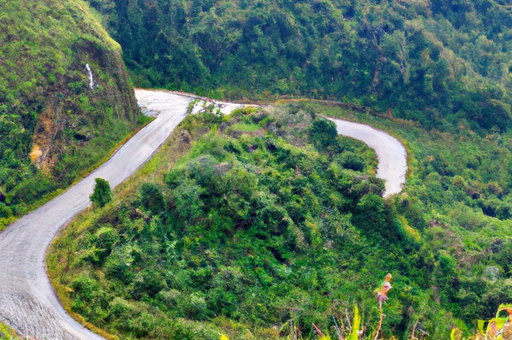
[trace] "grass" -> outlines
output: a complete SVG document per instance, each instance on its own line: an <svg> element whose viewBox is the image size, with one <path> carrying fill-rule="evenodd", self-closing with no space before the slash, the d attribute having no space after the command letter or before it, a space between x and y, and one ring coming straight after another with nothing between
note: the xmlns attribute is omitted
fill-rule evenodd
<svg viewBox="0 0 512 340"><path fill-rule="evenodd" d="M228 128L228 131L232 131L251 132L255 132L259 130L260 128L260 126L256 124L237 123L233 125Z"/></svg>

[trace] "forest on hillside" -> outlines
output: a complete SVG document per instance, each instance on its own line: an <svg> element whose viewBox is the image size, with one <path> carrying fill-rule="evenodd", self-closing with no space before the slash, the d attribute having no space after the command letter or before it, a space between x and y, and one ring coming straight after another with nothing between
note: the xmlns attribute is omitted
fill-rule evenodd
<svg viewBox="0 0 512 340"><path fill-rule="evenodd" d="M340 100L374 108L397 117L418 120L426 127L450 131L461 121L467 122L475 130L505 130L510 125L512 78L512 7L507 0L424 0L402 1L311 0L249 1L199 0L195 1L175 0L88 0L103 16L103 24L123 48L125 61L137 86L188 91L219 98L255 98L266 99L285 96L296 96Z"/></svg>
<svg viewBox="0 0 512 340"><path fill-rule="evenodd" d="M88 210L66 229L49 251L48 270L62 303L73 316L121 339L218 339L222 334L232 339L315 339L313 324L334 338L339 322L349 325L360 317L361 338L374 339L375 326L384 314L381 337L388 339L478 339L478 334L490 333L496 314L504 316L512 298L512 6L508 0L253 0L105 0L69 1L37 0L30 7L21 2L0 0L0 229L55 194L91 169L144 120L138 114L131 85L186 91L217 98L282 103L275 106L241 110L226 118L204 103L204 113L188 116L151 162L114 193L114 201ZM320 116L336 117L367 123L394 134L407 147L410 172L402 194L383 199L383 182L375 177L376 156L364 144L337 136L334 126ZM389 272L393 287L381 310L376 301L375 289ZM343 102L349 105L331 105L297 97ZM14 332L0 324L0 338ZM351 340L359 335L347 328Z"/></svg>
<svg viewBox="0 0 512 340"><path fill-rule="evenodd" d="M512 255L510 194L512 183L506 167L491 167L494 155L512 163L511 134L490 134L483 138L466 128L455 134L428 131L408 121L377 118L307 101L302 101L276 107L242 110L224 118L211 112L188 116L168 142L135 178L118 190L113 203L86 212L75 221L51 247L48 259L50 276L65 307L99 328L123 339L218 339L220 333L229 335L229 339L288 339L298 333L304 340L317 338L312 323L335 338L334 318L343 322L356 316L354 306L358 305L366 330L362 338L370 340L380 316L374 290L388 272L393 275L393 287L384 306L385 316L381 336L386 339L408 339L416 326L424 332L416 335L417 339L448 339L453 329L461 329L460 337L475 333L476 320L491 320L502 303L512 303L511 264ZM411 171L403 193L383 200L383 183L374 177L376 156L361 143L337 136L335 126L319 114L365 122L394 133L399 138L407 141Z"/></svg>
<svg viewBox="0 0 512 340"><path fill-rule="evenodd" d="M372 286L374 275L383 278L387 271L408 272L396 282L400 288L412 280L417 288L423 280L424 264L418 265L414 258L415 241L396 217L396 210L382 199L383 181L374 177L376 155L364 144L337 135L334 124L307 111L293 109L241 110L226 118L209 112L188 116L175 136L157 156L157 168L126 188L128 192L111 204L76 221L53 246L50 257L52 277L66 305L91 323L125 339L218 339L219 332L229 334L232 339L270 339L281 335L271 327L292 317L308 339L311 322L327 328L330 313L359 304L371 320L375 319L373 293L359 288ZM403 318L399 301L394 300L386 322L389 332L406 328L408 320ZM387 261L388 253L394 253L401 261Z"/></svg>

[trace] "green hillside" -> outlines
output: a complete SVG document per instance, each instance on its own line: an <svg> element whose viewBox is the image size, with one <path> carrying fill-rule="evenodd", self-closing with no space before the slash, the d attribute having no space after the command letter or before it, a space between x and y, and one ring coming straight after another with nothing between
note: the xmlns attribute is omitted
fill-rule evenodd
<svg viewBox="0 0 512 340"><path fill-rule="evenodd" d="M374 303L372 289L374 275L384 277L387 271L411 271L412 261L387 262L386 254L393 253L404 260L415 246L394 216L394 209L386 204L382 197L383 183L370 174L375 171L375 155L362 143L338 137L333 123L302 110L292 113L279 108L275 111L239 111L228 119L210 113L188 117L182 124L182 128L153 161L158 169L126 186L130 192L120 195L116 202L99 211L86 214L69 227L52 249L49 263L54 281L71 311L80 314L89 322L123 338L178 339L218 339L219 333L231 332L236 339L267 339L274 335L271 325L285 323L291 316L303 328L313 322L325 326L333 309L350 306L357 301L370 311ZM400 303L396 302L389 316L390 329L405 327L407 323L400 314ZM204 134L204 127L214 125L212 132ZM421 274L412 281L422 281ZM398 285L407 284L403 277Z"/></svg>
<svg viewBox="0 0 512 340"><path fill-rule="evenodd" d="M0 0L0 193L0 229L15 216L26 212L37 200L59 188L65 187L100 160L122 139L136 128L138 114L132 87L129 83L122 59L120 46L110 38L92 14L86 3L76 0L66 1L40 0L27 4L23 2ZM87 64L92 72L92 85Z"/></svg>
<svg viewBox="0 0 512 340"><path fill-rule="evenodd" d="M506 129L510 124L512 49L512 7L506 0L468 0L358 1L352 0L246 1L200 0L194 1L128 0L88 1L104 15L104 24L123 48L126 63L138 86L179 89L215 97L268 99L274 96L303 96L312 98L335 99L372 107L395 116L419 121L428 128L434 127L450 130L461 120L467 121L475 130Z"/></svg>
<svg viewBox="0 0 512 340"><path fill-rule="evenodd" d="M52 246L48 260L51 278L67 308L95 325L123 339L218 339L220 334L228 334L230 339L288 339L292 335L288 320L292 319L303 339L314 339L313 322L334 338L333 315L346 323L345 310L352 316L353 304L359 305L366 327L376 327L379 316L374 290L387 272L393 274L393 288L384 307L383 338L410 336L415 324L428 334L424 339L448 339L453 326L470 335L477 319L492 319L501 303L511 303L512 289L510 264L512 225L506 211L510 211L508 171L487 166L498 153L507 164L512 160L511 144L498 142L512 138L512 134L490 134L483 139L467 128L456 134L429 132L408 121L382 119L308 102L302 102L256 111L241 111L225 119L209 114L188 117L157 157L117 193L114 203L79 217ZM407 140L412 171L403 194L382 200L382 182L372 177L376 157L360 144L337 136L330 123L314 116L319 113L368 122ZM372 339L372 328L366 329L364 339ZM214 125L210 133L203 128ZM471 160L485 166L475 167Z"/></svg>
<svg viewBox="0 0 512 340"><path fill-rule="evenodd" d="M375 328L383 339L483 339L506 321L482 322L507 313L512 297L512 6L506 0L296 0L269 1L177 0L36 0L29 3L0 0L0 229L55 194L94 167L144 120L139 114L125 63L136 86L189 91L216 98L251 99L282 104L238 111L226 118L212 110L188 116L152 160L114 192L114 200L103 208L93 207L78 217L51 246L47 260L50 277L65 308L80 322L112 335L110 339L225 339L318 339L313 324L334 340L339 330L347 340L376 339ZM382 198L383 182L375 178L376 155L362 143L337 136L334 126L319 115L364 122L395 135L407 147L410 172L403 192L386 199ZM376 300L376 290L387 273L392 274L391 289L381 311ZM294 97L339 101L350 105L298 99ZM0 339L13 331L0 325ZM494 340L506 340L508 330Z"/></svg>

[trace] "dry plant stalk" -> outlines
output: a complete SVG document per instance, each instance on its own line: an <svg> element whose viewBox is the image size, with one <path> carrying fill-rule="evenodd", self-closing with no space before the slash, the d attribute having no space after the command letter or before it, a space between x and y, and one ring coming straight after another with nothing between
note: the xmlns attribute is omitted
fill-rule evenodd
<svg viewBox="0 0 512 340"><path fill-rule="evenodd" d="M379 312L380 316L379 323L375 331L375 333L374 340L378 340L379 333L382 326L383 321L385 314L384 316L383 309L383 302L388 299L387 298L387 294L388 292L392 287L390 283L392 276L391 274L387 274L384 281L381 286L376 292L379 305Z"/></svg>

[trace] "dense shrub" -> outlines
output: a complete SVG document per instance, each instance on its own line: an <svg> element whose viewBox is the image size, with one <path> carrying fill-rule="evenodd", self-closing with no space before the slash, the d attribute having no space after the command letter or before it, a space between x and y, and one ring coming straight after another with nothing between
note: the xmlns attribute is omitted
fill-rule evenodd
<svg viewBox="0 0 512 340"><path fill-rule="evenodd" d="M90 196L90 199L93 204L99 207L103 207L108 203L112 201L113 194L110 186L109 182L101 178L95 178L95 186L93 192Z"/></svg>

